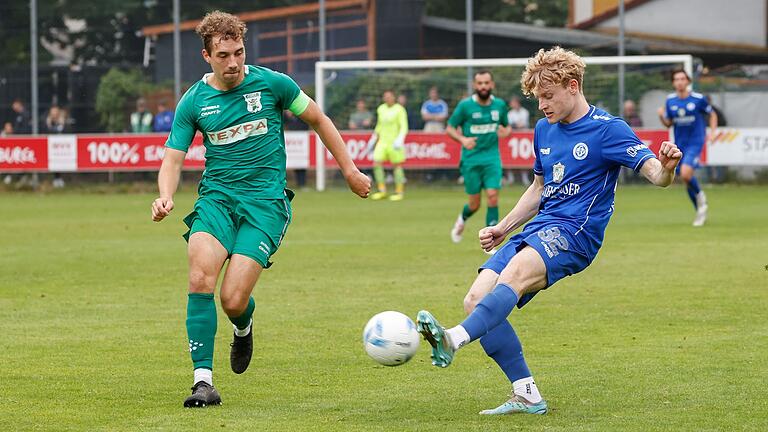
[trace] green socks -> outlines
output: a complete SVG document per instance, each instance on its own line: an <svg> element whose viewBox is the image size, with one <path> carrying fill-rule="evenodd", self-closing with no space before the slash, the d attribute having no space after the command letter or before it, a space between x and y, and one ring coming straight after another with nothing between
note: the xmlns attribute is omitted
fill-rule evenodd
<svg viewBox="0 0 768 432"><path fill-rule="evenodd" d="M201 368L212 369L215 336L217 328L217 324L216 307L213 294L197 293L188 293L187 318L186 323L190 352L195 369Z"/></svg>
<svg viewBox="0 0 768 432"><path fill-rule="evenodd" d="M236 317L229 317L229 319L238 329L242 330L246 329L250 322L255 308L255 302L252 296L251 298L250 296L248 304L244 312L240 316Z"/></svg>
<svg viewBox="0 0 768 432"><path fill-rule="evenodd" d="M402 185L405 183L405 179L404 170L401 166L396 166L393 171L394 181L396 185Z"/></svg>
<svg viewBox="0 0 768 432"><path fill-rule="evenodd" d="M469 206L468 204L465 204L461 214L463 220L466 221L470 217L477 211L472 211Z"/></svg>
<svg viewBox="0 0 768 432"><path fill-rule="evenodd" d="M499 213L498 207L489 207L487 208L486 219L486 226L490 226L495 225L498 223Z"/></svg>

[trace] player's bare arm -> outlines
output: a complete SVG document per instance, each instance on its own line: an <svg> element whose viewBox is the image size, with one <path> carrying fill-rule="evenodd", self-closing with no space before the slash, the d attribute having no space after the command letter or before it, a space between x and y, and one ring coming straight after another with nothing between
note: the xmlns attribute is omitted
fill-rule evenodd
<svg viewBox="0 0 768 432"><path fill-rule="evenodd" d="M507 235L515 230L533 218L538 212L539 207L544 186L544 177L539 175L534 175L534 180L522 195L515 206L497 225L484 228L479 231L479 239L481 248L487 251L492 249L503 242Z"/></svg>
<svg viewBox="0 0 768 432"><path fill-rule="evenodd" d="M320 109L314 101L310 101L306 109L299 117L317 132L322 142L331 153L337 162L351 190L360 197L367 198L370 192L370 180L365 174L361 173L355 165L347 152L344 142L338 131L332 122Z"/></svg>
<svg viewBox="0 0 768 432"><path fill-rule="evenodd" d="M166 147L158 177L159 197L153 201L152 208L152 215L153 221L158 222L168 215L174 206L173 199L173 195L177 189L186 153L182 151L177 150Z"/></svg>
<svg viewBox="0 0 768 432"><path fill-rule="evenodd" d="M716 131L717 127L718 120L718 116L716 112L714 110L710 113L709 118L709 127L708 132L706 138L706 142L710 142Z"/></svg>
<svg viewBox="0 0 768 432"><path fill-rule="evenodd" d="M640 171L650 182L657 186L665 187L673 182L676 168L682 158L682 153L678 147L673 143L668 141L664 141L659 151L658 159L654 158L649 158L643 165Z"/></svg>
<svg viewBox="0 0 768 432"><path fill-rule="evenodd" d="M512 132L512 128L509 124L508 126L499 126L497 132L498 137L500 138L504 138L508 137L511 133Z"/></svg>
<svg viewBox="0 0 768 432"><path fill-rule="evenodd" d="M476 146L476 137L466 137L462 134L460 130L450 125L446 125L446 133L454 140L458 142L465 148L470 150Z"/></svg>
<svg viewBox="0 0 768 432"><path fill-rule="evenodd" d="M668 127L672 126L673 122L669 119L666 118L666 111L664 107L660 107L657 111L659 119L664 126Z"/></svg>

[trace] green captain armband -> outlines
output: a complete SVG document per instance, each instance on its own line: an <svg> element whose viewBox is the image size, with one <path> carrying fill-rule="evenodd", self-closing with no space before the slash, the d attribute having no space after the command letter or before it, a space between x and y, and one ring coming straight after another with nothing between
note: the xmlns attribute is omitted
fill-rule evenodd
<svg viewBox="0 0 768 432"><path fill-rule="evenodd" d="M304 112L308 106L311 99L302 91L300 92L288 108L294 115L299 116L304 113Z"/></svg>

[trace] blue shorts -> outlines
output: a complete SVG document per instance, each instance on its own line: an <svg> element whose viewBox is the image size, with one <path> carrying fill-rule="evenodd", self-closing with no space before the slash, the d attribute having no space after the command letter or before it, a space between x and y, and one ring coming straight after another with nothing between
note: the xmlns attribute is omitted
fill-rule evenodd
<svg viewBox="0 0 768 432"><path fill-rule="evenodd" d="M547 275L547 284L545 289L566 277L577 273L588 267L592 260L588 256L574 236L574 229L565 225L551 222L540 224L530 224L521 232L510 238L479 270L488 269L500 274L518 252L527 246L530 246L539 253L545 263ZM518 308L524 307L539 291L522 295L517 304Z"/></svg>
<svg viewBox="0 0 768 432"><path fill-rule="evenodd" d="M678 165L676 171L679 174L680 167L683 165L688 165L695 169L699 167L700 162L700 158L703 146L703 144L698 144L696 145L687 145L680 148L683 154L682 160Z"/></svg>

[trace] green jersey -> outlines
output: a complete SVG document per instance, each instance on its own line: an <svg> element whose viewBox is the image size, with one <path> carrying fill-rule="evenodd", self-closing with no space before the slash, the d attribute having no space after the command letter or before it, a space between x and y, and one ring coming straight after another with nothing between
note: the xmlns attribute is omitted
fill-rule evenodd
<svg viewBox="0 0 768 432"><path fill-rule="evenodd" d="M502 99L491 96L489 105L480 105L476 100L476 95L461 100L449 119L448 124L456 128L461 128L462 134L466 137L476 137L476 146L472 149L462 148L461 161L462 165L482 165L500 160L499 145L497 131L499 125L508 126L507 114L508 110L506 104Z"/></svg>
<svg viewBox="0 0 768 432"><path fill-rule="evenodd" d="M194 84L182 97L177 107L172 129L166 143L166 147L186 152L197 130L202 132L206 153L206 162L201 185L213 187L219 186L245 192L251 197L266 199L283 199L286 182L286 155L283 128L283 110L289 109L298 115L304 112L310 100L292 79L286 75L263 67L246 65L243 81L235 88L225 91L218 90L207 84L208 74Z"/></svg>

